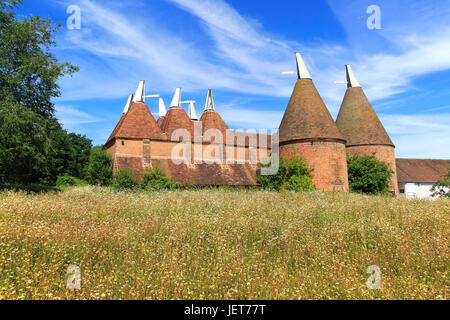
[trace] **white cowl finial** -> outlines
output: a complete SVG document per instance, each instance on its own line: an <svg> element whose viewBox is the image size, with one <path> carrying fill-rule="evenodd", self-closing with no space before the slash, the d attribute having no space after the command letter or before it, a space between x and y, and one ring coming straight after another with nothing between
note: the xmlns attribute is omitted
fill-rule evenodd
<svg viewBox="0 0 450 320"><path fill-rule="evenodd" d="M312 78L300 53L298 52L296 52L297 68L297 72L299 80L300 79L312 79Z"/></svg>
<svg viewBox="0 0 450 320"><path fill-rule="evenodd" d="M194 101L190 101L189 104L189 108L188 112L189 114L189 118L194 121L198 121L199 120L196 112L195 107Z"/></svg>
<svg viewBox="0 0 450 320"><path fill-rule="evenodd" d="M205 111L215 111L215 106L213 98L212 91L210 88L208 91L206 102L205 105Z"/></svg>
<svg viewBox="0 0 450 320"><path fill-rule="evenodd" d="M145 101L145 80L141 80L134 96L133 101L134 102L140 102L144 103Z"/></svg>
<svg viewBox="0 0 450 320"><path fill-rule="evenodd" d="M128 113L130 107L132 103L134 95L132 94L130 94L124 109L123 111L123 115L124 114Z"/></svg>
<svg viewBox="0 0 450 320"><path fill-rule="evenodd" d="M159 117L162 118L166 116L167 112L165 104L163 98L159 98Z"/></svg>
<svg viewBox="0 0 450 320"><path fill-rule="evenodd" d="M176 90L171 103L170 108L180 108L181 94L181 87L178 87Z"/></svg>
<svg viewBox="0 0 450 320"><path fill-rule="evenodd" d="M346 65L346 69L347 77L348 88L357 87L361 87L361 86L354 73L350 65Z"/></svg>

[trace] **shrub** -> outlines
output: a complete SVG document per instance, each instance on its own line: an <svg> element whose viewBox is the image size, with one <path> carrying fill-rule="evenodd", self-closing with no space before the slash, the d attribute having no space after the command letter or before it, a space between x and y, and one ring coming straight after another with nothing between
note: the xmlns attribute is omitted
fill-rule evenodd
<svg viewBox="0 0 450 320"><path fill-rule="evenodd" d="M375 153L370 156L347 155L348 167L348 174L350 189L353 192L378 195L376 194L386 194L390 191L388 187L390 179L393 173L385 162L379 161L375 158Z"/></svg>
<svg viewBox="0 0 450 320"><path fill-rule="evenodd" d="M69 175L61 175L63 176L58 176L56 183L56 186L59 187L68 187L81 185L81 180L78 179Z"/></svg>
<svg viewBox="0 0 450 320"><path fill-rule="evenodd" d="M442 176L442 179L436 182L433 186L431 190L433 192L432 196L435 197L443 197L450 198L450 168L449 171L446 175Z"/></svg>
<svg viewBox="0 0 450 320"><path fill-rule="evenodd" d="M270 190L280 191L281 189L285 189L295 191L308 191L315 190L315 187L312 181L311 169L308 163L303 159L295 155L291 157L281 157L279 160L279 169L277 173L273 175L261 175L261 168L265 167L269 167L271 162L276 161L276 155L274 155L269 158L260 163L257 173L257 180L263 189Z"/></svg>
<svg viewBox="0 0 450 320"><path fill-rule="evenodd" d="M113 176L113 172L112 159L111 155L106 152L103 147L96 147L91 150L88 166L85 171L86 175L86 179L89 184L96 185L101 185L106 186L111 184Z"/></svg>
<svg viewBox="0 0 450 320"><path fill-rule="evenodd" d="M298 191L311 191L315 189L311 176L304 175L300 176L294 175L286 182L285 189L287 190L300 192Z"/></svg>
<svg viewBox="0 0 450 320"><path fill-rule="evenodd" d="M117 190L128 190L137 188L139 184L138 183L135 174L132 170L128 169L119 169L114 176L113 181L113 188Z"/></svg>
<svg viewBox="0 0 450 320"><path fill-rule="evenodd" d="M172 182L166 175L164 168L160 166L156 165L150 170L144 171L142 175L142 187L148 190L171 190L176 189L182 187L177 183Z"/></svg>

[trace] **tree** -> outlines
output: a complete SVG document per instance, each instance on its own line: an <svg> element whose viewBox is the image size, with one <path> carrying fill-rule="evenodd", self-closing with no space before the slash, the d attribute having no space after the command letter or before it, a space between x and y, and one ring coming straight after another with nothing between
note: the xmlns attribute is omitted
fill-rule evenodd
<svg viewBox="0 0 450 320"><path fill-rule="evenodd" d="M61 63L50 53L50 49L55 46L54 36L60 26L54 27L50 19L44 19L38 16L25 17L17 18L14 11L22 1L12 1L0 0L0 101L8 100L19 104L49 119L54 113L54 106L51 99L60 95L60 88L57 83L58 79L65 75L70 75L79 69L67 62Z"/></svg>
<svg viewBox="0 0 450 320"><path fill-rule="evenodd" d="M443 175L441 180L437 181L433 186L431 190L433 192L432 196L435 197L443 197L450 198L450 168L449 171L446 175Z"/></svg>
<svg viewBox="0 0 450 320"><path fill-rule="evenodd" d="M86 162L85 145L80 159L72 154L77 151L77 142L70 138L54 117L54 106L51 99L60 95L60 88L57 83L58 79L66 75L70 75L79 69L68 63L61 63L50 53L50 49L56 44L53 39L58 27L52 26L51 20L33 16L17 18L15 11L22 0L0 0L0 138L0 182L9 184L54 183L58 175L63 173L67 170L71 173L77 172L79 166L73 162Z"/></svg>
<svg viewBox="0 0 450 320"><path fill-rule="evenodd" d="M66 170L66 173L77 178L84 179L85 175L85 169L89 162L89 158L92 147L92 141L84 136L73 133L68 134L68 138L70 146L70 155Z"/></svg>
<svg viewBox="0 0 450 320"><path fill-rule="evenodd" d="M97 185L101 185L106 186L111 184L113 176L112 158L110 154L106 152L103 147L96 147L91 150L88 165L86 169L86 179L90 184Z"/></svg>
<svg viewBox="0 0 450 320"><path fill-rule="evenodd" d="M39 181L43 174L47 165L47 157L49 146L47 135L47 129L45 119L41 116L31 111L20 104L8 101L4 101L0 105L0 184L30 184Z"/></svg>
<svg viewBox="0 0 450 320"><path fill-rule="evenodd" d="M384 162L376 160L375 153L370 156L347 155L348 167L348 174L350 189L353 192L369 194L387 194L389 191L389 184L393 171L389 169L388 165Z"/></svg>
<svg viewBox="0 0 450 320"><path fill-rule="evenodd" d="M270 166L270 164L265 165L264 162L259 164L259 167L257 171L257 180L263 189L270 190L279 191L284 188L288 190L297 191L311 191L316 189L313 183L311 174L312 170L306 160L305 160L295 155L292 157L281 157L279 161L279 171L274 175L266 175L268 176L261 175L261 167Z"/></svg>

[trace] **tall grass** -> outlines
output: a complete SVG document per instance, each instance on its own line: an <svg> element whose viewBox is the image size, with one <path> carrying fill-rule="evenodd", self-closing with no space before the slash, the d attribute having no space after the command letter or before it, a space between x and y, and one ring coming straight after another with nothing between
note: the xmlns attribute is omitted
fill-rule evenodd
<svg viewBox="0 0 450 320"><path fill-rule="evenodd" d="M449 234L450 200L422 201L343 194L299 193L276 193L257 191L209 190L138 193L114 192L103 188L83 187L62 192L33 195L9 191L0 193L0 299L447 299L449 266ZM70 291L66 287L68 265L78 265L82 273L82 287L80 291ZM369 276L366 272L369 265L378 265L381 270L381 290L369 290L365 284Z"/></svg>

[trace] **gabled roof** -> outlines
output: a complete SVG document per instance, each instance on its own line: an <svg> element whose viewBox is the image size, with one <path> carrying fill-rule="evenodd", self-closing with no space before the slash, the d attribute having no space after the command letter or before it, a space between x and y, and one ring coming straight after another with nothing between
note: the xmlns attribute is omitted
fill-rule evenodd
<svg viewBox="0 0 450 320"><path fill-rule="evenodd" d="M347 65L347 77L349 85L342 103L340 111L336 121L337 126L347 141L347 146L368 145L387 145L394 146L392 141L375 112L350 67Z"/></svg>
<svg viewBox="0 0 450 320"><path fill-rule="evenodd" d="M441 179L443 175L448 174L450 167L450 160L426 159L396 159L398 182L435 182Z"/></svg>
<svg viewBox="0 0 450 320"><path fill-rule="evenodd" d="M124 138L147 139L161 139L161 135L162 133L156 121L148 108L144 103L134 102L130 107L127 113L122 115L122 117L109 139L107 143L108 143L114 138Z"/></svg>
<svg viewBox="0 0 450 320"><path fill-rule="evenodd" d="M335 123L311 79L305 78L298 80L296 84L282 121L279 130L280 143L298 140L321 139L328 139L346 141L339 131Z"/></svg>

